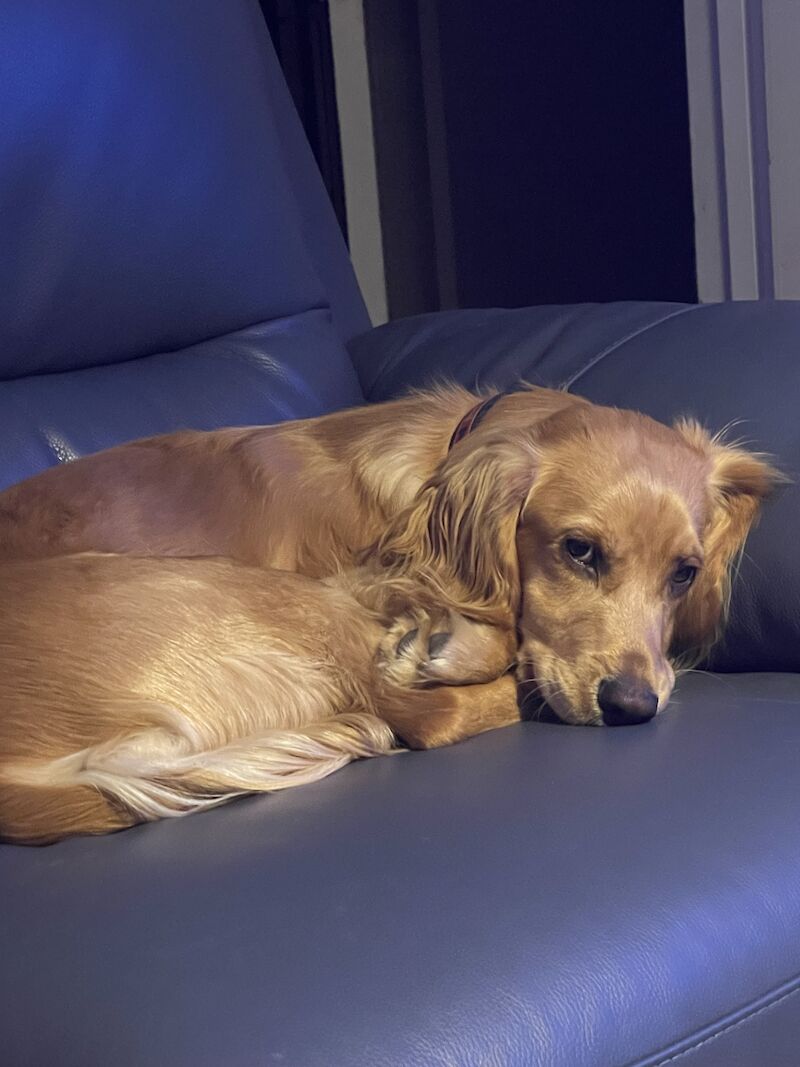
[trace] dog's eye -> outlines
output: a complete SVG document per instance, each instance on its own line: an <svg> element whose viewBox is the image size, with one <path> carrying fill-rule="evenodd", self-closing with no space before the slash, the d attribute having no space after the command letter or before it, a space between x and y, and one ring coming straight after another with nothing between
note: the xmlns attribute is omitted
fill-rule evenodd
<svg viewBox="0 0 800 1067"><path fill-rule="evenodd" d="M597 561L597 549L591 542L578 538L567 538L564 542L564 548L566 552L573 561L583 566L590 567L594 567Z"/></svg>
<svg viewBox="0 0 800 1067"><path fill-rule="evenodd" d="M673 586L678 590L684 590L691 586L696 576L698 568L688 563L677 568L673 574L671 580Z"/></svg>

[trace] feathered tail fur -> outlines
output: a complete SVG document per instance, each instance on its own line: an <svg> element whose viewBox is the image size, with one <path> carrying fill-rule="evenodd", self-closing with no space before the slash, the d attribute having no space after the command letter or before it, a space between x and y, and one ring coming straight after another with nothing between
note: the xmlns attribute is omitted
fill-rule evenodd
<svg viewBox="0 0 800 1067"><path fill-rule="evenodd" d="M394 734L382 720L367 712L353 712L295 729L268 729L256 735L239 738L214 749L196 747L199 739L188 720L176 719L172 729L154 727L45 762L6 765L0 785L0 834L8 840L44 843L75 833L104 833L141 822L183 815L213 807L246 793L271 792L320 780L355 759L387 754L395 749Z"/></svg>

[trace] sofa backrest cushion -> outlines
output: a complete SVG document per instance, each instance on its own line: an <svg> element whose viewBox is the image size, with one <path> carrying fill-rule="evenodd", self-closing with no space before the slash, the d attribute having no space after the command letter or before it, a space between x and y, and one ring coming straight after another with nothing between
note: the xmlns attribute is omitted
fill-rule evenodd
<svg viewBox="0 0 800 1067"><path fill-rule="evenodd" d="M369 325L340 234L287 92L256 0L28 0L0 5L0 102L0 483L7 484L60 459L152 432L314 415L362 398L344 342L349 333Z"/></svg>
<svg viewBox="0 0 800 1067"><path fill-rule="evenodd" d="M274 64L257 4L248 0L137 0L29 0L0 6L0 33L5 61L0 65L0 233L0 374L3 378L110 363L177 348L273 318L328 304L328 296L309 253L272 106L274 94L266 72Z"/></svg>

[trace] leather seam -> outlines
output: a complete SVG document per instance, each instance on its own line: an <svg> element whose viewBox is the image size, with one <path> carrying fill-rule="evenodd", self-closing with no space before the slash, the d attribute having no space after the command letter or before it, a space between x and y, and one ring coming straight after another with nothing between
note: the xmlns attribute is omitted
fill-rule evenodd
<svg viewBox="0 0 800 1067"><path fill-rule="evenodd" d="M270 318L257 320L224 332L210 335L177 347L164 349L135 356L120 362L131 362L137 359L149 358L156 356L178 354L196 346L211 343L262 326L266 326L291 320L310 313L327 312L332 316L332 310L329 304L324 303L292 311ZM101 364L98 366L112 366L117 364Z"/></svg>
<svg viewBox="0 0 800 1067"><path fill-rule="evenodd" d="M800 975L791 980L793 987L731 1022L726 1023L714 1032L670 1055L665 1058L654 1060L650 1057L644 1060L639 1060L631 1067L665 1067L706 1046L721 1037L735 1030L791 998L800 992Z"/></svg>
<svg viewBox="0 0 800 1067"><path fill-rule="evenodd" d="M84 366L55 369L43 369L21 374L6 376L0 374L0 384L67 374L74 375L86 371L104 369L128 364L141 360L146 360L162 356L177 355L197 346L223 340L228 337L262 326L266 326L287 321L312 313L327 312L329 322L332 322L332 310L329 304L321 304L288 312L271 318L256 320L233 329L210 335L173 347L167 347L128 356L105 363L91 363ZM339 342L346 348L340 337Z"/></svg>
<svg viewBox="0 0 800 1067"><path fill-rule="evenodd" d="M570 390L576 382L608 356L636 338L677 317L702 308L707 305L696 304L680 307L655 321L640 327L608 346L589 360L583 367L568 378L563 384L563 389Z"/></svg>

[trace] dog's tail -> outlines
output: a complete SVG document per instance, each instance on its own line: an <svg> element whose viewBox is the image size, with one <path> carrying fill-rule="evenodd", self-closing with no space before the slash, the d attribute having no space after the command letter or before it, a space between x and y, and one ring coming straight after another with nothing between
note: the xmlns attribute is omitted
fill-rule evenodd
<svg viewBox="0 0 800 1067"><path fill-rule="evenodd" d="M393 732L380 718L365 712L349 712L327 721L313 723L297 729L269 729L260 734L234 740L215 748L198 748L193 729L153 727L50 761L5 763L0 769L0 839L29 844L46 844L73 834L105 833L142 822L183 815L209 808L246 793L271 792L319 780L355 759L389 753L397 748Z"/></svg>

